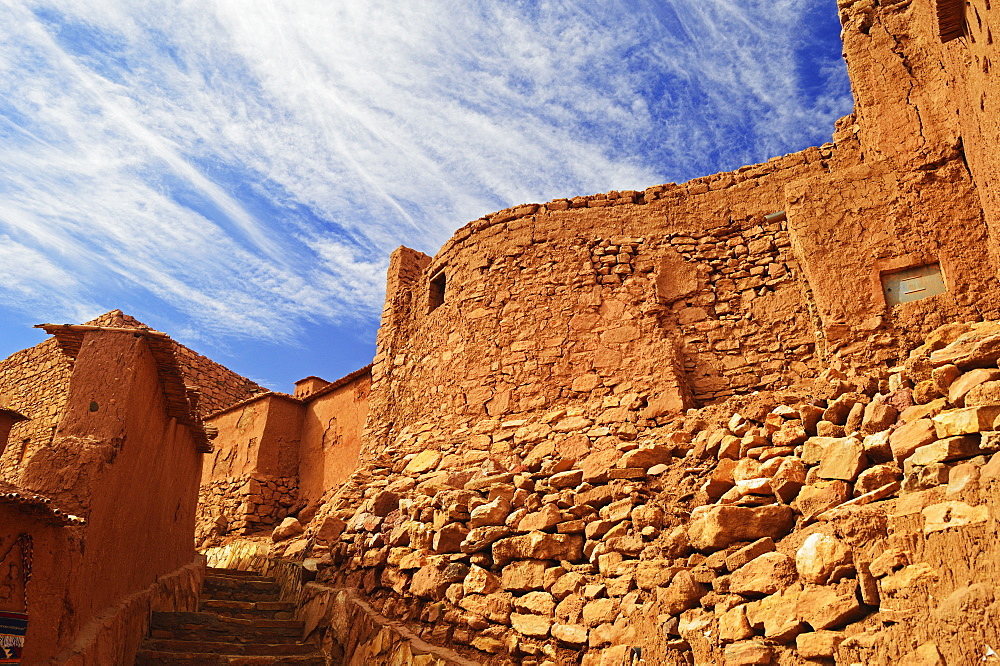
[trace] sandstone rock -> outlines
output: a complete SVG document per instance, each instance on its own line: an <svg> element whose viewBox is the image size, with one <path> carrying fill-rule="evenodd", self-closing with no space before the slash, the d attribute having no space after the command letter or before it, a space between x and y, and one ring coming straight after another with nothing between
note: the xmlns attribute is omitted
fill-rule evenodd
<svg viewBox="0 0 1000 666"><path fill-rule="evenodd" d="M973 583L975 584L960 587L951 592L937 607L932 613L935 618L951 625L961 625L967 622L970 617L985 614L995 598L993 586L986 583Z"/></svg>
<svg viewBox="0 0 1000 666"><path fill-rule="evenodd" d="M513 629L522 634L534 638L544 638L548 636L553 620L549 617L531 614L524 614L512 613L510 616L510 624Z"/></svg>
<svg viewBox="0 0 1000 666"><path fill-rule="evenodd" d="M952 364L947 364L942 366L934 368L931 373L931 378L935 383L939 391L944 395L948 394L951 384L962 374L960 369L956 366Z"/></svg>
<svg viewBox="0 0 1000 666"><path fill-rule="evenodd" d="M479 506L472 510L468 523L468 527L473 529L485 526L498 526L503 525L511 510L511 506L508 500L502 497L498 497L492 501Z"/></svg>
<svg viewBox="0 0 1000 666"><path fill-rule="evenodd" d="M584 606L582 619L585 626L591 627L595 627L601 624L613 622L618 615L619 607L619 603L613 599L606 598L592 600Z"/></svg>
<svg viewBox="0 0 1000 666"><path fill-rule="evenodd" d="M966 393L963 402L964 407L991 406L995 406L1000 405L1000 381L986 381L974 387Z"/></svg>
<svg viewBox="0 0 1000 666"><path fill-rule="evenodd" d="M770 537L765 537L737 550L725 558L726 567L730 572L734 572L756 558L766 553L775 551L775 545L774 540Z"/></svg>
<svg viewBox="0 0 1000 666"><path fill-rule="evenodd" d="M442 553L456 553L461 551L461 546L465 540L469 531L463 524L457 522L448 524L443 527L434 534L432 546L435 552Z"/></svg>
<svg viewBox="0 0 1000 666"><path fill-rule="evenodd" d="M580 431L588 428L594 423L589 419L582 416L571 416L561 420L552 428L556 432L567 432Z"/></svg>
<svg viewBox="0 0 1000 666"><path fill-rule="evenodd" d="M718 550L740 541L750 541L765 537L780 538L789 532L794 522L794 516L790 507L782 505L767 505L758 507L714 506L697 507L692 513L687 532L691 545L700 550Z"/></svg>
<svg viewBox="0 0 1000 666"><path fill-rule="evenodd" d="M435 469L441 460L442 455L439 451L431 449L425 449L412 458L403 469L403 473L414 474L420 474Z"/></svg>
<svg viewBox="0 0 1000 666"><path fill-rule="evenodd" d="M544 504L538 511L526 514L517 524L517 532L545 531L563 521L562 511L554 504Z"/></svg>
<svg viewBox="0 0 1000 666"><path fill-rule="evenodd" d="M850 496L850 487L845 481L823 481L803 487L792 505L804 518L811 519L827 510L846 502Z"/></svg>
<svg viewBox="0 0 1000 666"><path fill-rule="evenodd" d="M636 568L634 576L636 585L641 589L646 590L652 590L669 584L674 576L681 569L670 565L669 561L665 560L648 560L644 561L640 561Z"/></svg>
<svg viewBox="0 0 1000 666"><path fill-rule="evenodd" d="M935 423L929 419L919 419L898 428L890 435L889 444L896 461L900 463L911 455L917 448L929 444L938 439Z"/></svg>
<svg viewBox="0 0 1000 666"><path fill-rule="evenodd" d="M1000 415L1000 406L985 406L948 410L944 411L932 418L938 438L945 438L959 435L976 433L992 430L993 421Z"/></svg>
<svg viewBox="0 0 1000 666"><path fill-rule="evenodd" d="M775 643L784 644L794 640L805 628L797 613L797 601L802 592L800 585L794 585L758 601L747 604L747 617L752 627L758 632L762 630L765 638Z"/></svg>
<svg viewBox="0 0 1000 666"><path fill-rule="evenodd" d="M579 561L582 557L583 537L579 535L548 534L541 532L531 532L527 534L502 539L494 543L492 549L494 561L501 566L513 560L520 559L537 559Z"/></svg>
<svg viewBox="0 0 1000 666"><path fill-rule="evenodd" d="M912 465L919 465L924 466L939 462L946 462L973 457L981 453L979 443L981 438L971 435L966 435L940 439L928 445L916 449L906 462Z"/></svg>
<svg viewBox="0 0 1000 666"><path fill-rule="evenodd" d="M889 442L891 431L886 430L864 437L863 444L866 455L870 461L877 464L882 463L886 463L894 460L894 456Z"/></svg>
<svg viewBox="0 0 1000 666"><path fill-rule="evenodd" d="M931 642L926 642L914 650L901 657L899 663L900 666L945 666L945 662L940 653L935 643Z"/></svg>
<svg viewBox="0 0 1000 666"><path fill-rule="evenodd" d="M948 364L953 364L964 371L973 368L996 366L997 361L1000 357L1000 335L992 334L979 330L973 330L957 339L946 347L931 353L930 358L931 364L936 367Z"/></svg>
<svg viewBox="0 0 1000 666"><path fill-rule="evenodd" d="M466 535L464 540L459 547L460 551L464 553L475 553L486 549L494 542L509 535L511 530L504 526L486 526L472 529Z"/></svg>
<svg viewBox="0 0 1000 666"><path fill-rule="evenodd" d="M984 523L989 520L989 508L985 505L974 507L959 501L947 501L925 507L922 511L925 520L924 527L924 533L929 533L946 530L946 529Z"/></svg>
<svg viewBox="0 0 1000 666"><path fill-rule="evenodd" d="M986 382L990 382L1000 380L1000 370L993 368L981 368L971 370L958 377L950 386L947 394L948 400L951 404L957 407L963 407L965 402L966 395L973 389Z"/></svg>
<svg viewBox="0 0 1000 666"><path fill-rule="evenodd" d="M570 488L574 488L582 483L583 479L583 470L568 470L553 475L549 480L549 484L553 489Z"/></svg>
<svg viewBox="0 0 1000 666"><path fill-rule="evenodd" d="M746 666L766 664L771 664L774 656L773 649L769 646L757 641L743 641L727 645L724 650L724 666Z"/></svg>
<svg viewBox="0 0 1000 666"><path fill-rule="evenodd" d="M299 521L299 520L293 517L287 517L272 531L271 538L273 542L278 542L296 536L305 532L305 529Z"/></svg>
<svg viewBox="0 0 1000 666"><path fill-rule="evenodd" d="M852 408L860 401L867 402L867 397L856 393L845 393L834 400L824 412L822 420L838 425L842 426L846 424L847 418Z"/></svg>
<svg viewBox="0 0 1000 666"><path fill-rule="evenodd" d="M913 399L916 404L926 404L938 398L943 396L942 392L938 388L936 382L929 378L917 383L913 388Z"/></svg>
<svg viewBox="0 0 1000 666"><path fill-rule="evenodd" d="M640 530L646 527L662 528L664 519L664 514L663 509L656 505L650 504L636 506L631 513L631 518L635 529Z"/></svg>
<svg viewBox="0 0 1000 666"><path fill-rule="evenodd" d="M854 497L874 491L888 484L902 480L902 472L895 463L887 463L874 466L864 471L859 475L854 487Z"/></svg>
<svg viewBox="0 0 1000 666"><path fill-rule="evenodd" d="M552 625L551 630L552 637L562 642L575 646L582 646L588 643L589 630L586 626L578 624L563 624L557 623Z"/></svg>
<svg viewBox="0 0 1000 666"><path fill-rule="evenodd" d="M793 447L803 443L808 439L808 435L804 427L795 425L785 425L772 434L772 443L774 446L781 447L789 446Z"/></svg>
<svg viewBox="0 0 1000 666"><path fill-rule="evenodd" d="M732 593L748 595L770 595L786 587L796 579L796 566L794 561L786 555L775 552L770 552L757 557L733 573L730 577L729 588Z"/></svg>
<svg viewBox="0 0 1000 666"><path fill-rule="evenodd" d="M501 589L501 581L498 577L481 567L473 565L463 582L463 590L465 594L491 594Z"/></svg>
<svg viewBox="0 0 1000 666"><path fill-rule="evenodd" d="M861 433L865 435L871 435L886 430L896 423L898 416L898 411L890 404L886 402L874 402L866 406L860 429Z"/></svg>
<svg viewBox="0 0 1000 666"><path fill-rule="evenodd" d="M934 583L939 577L937 570L928 563L918 563L909 565L894 573L887 575L879 580L880 595L892 597L903 591L911 589L918 585Z"/></svg>
<svg viewBox="0 0 1000 666"><path fill-rule="evenodd" d="M836 581L854 571L852 550L845 544L834 537L818 533L814 533L807 538L796 552L795 567L802 579L807 582L823 585Z"/></svg>
<svg viewBox="0 0 1000 666"><path fill-rule="evenodd" d="M741 442L739 438L732 435L727 435L720 441L718 456L719 460L729 459L736 460L740 458Z"/></svg>
<svg viewBox="0 0 1000 666"><path fill-rule="evenodd" d="M754 637L754 631L747 619L745 605L740 605L723 613L719 618L718 630L719 634L719 639L724 643L730 643Z"/></svg>
<svg viewBox="0 0 1000 666"><path fill-rule="evenodd" d="M570 572L561 576L554 582L549 591L556 599L561 600L571 594L575 594L582 588L586 581L585 577L581 574L576 572Z"/></svg>
<svg viewBox="0 0 1000 666"><path fill-rule="evenodd" d="M684 611L695 607L708 590L705 586L697 582L690 571L683 570L676 573L667 588L661 588L657 590L657 600L664 612L673 615L678 615Z"/></svg>
<svg viewBox="0 0 1000 666"><path fill-rule="evenodd" d="M440 568L431 566L427 566L419 569L413 576L410 583L410 592L414 595L421 598L435 600L441 599L444 595L446 589L453 581L446 576L444 570Z"/></svg>
<svg viewBox="0 0 1000 666"><path fill-rule="evenodd" d="M545 574L548 564L540 560L520 560L512 563L504 567L501 573L501 584L504 589L514 591L525 592L533 590L543 590L545 581Z"/></svg>
<svg viewBox="0 0 1000 666"><path fill-rule="evenodd" d="M618 465L619 467L632 469L634 468L646 470L658 464L666 464L670 462L672 458L671 449L661 445L639 448L628 452L624 455Z"/></svg>
<svg viewBox="0 0 1000 666"><path fill-rule="evenodd" d="M825 455L827 448L841 439L837 437L827 437L815 436L807 440L803 446L803 450L801 456L803 462L808 465L814 465L820 463Z"/></svg>
<svg viewBox="0 0 1000 666"><path fill-rule="evenodd" d="M385 517L390 513L399 507L399 496L395 493L385 490L383 490L376 494L372 501L371 513L380 517Z"/></svg>
<svg viewBox="0 0 1000 666"><path fill-rule="evenodd" d="M832 443L827 447L824 455L817 469L817 474L820 478L853 482L862 469L867 465L867 460L862 442L855 438L844 438Z"/></svg>
<svg viewBox="0 0 1000 666"><path fill-rule="evenodd" d="M980 471L980 466L969 463L963 463L952 468L949 472L948 485L946 491L946 495L951 496L960 495L968 491L977 489L979 487Z"/></svg>
<svg viewBox="0 0 1000 666"><path fill-rule="evenodd" d="M830 629L846 625L861 618L864 613L854 593L846 594L839 593L835 587L821 587L806 590L799 598L797 604L797 612L800 618L807 623L815 630Z"/></svg>
<svg viewBox="0 0 1000 666"><path fill-rule="evenodd" d="M347 524L344 520L332 515L327 515L322 518L320 525L315 534L316 540L331 544L337 541L345 529Z"/></svg>
<svg viewBox="0 0 1000 666"><path fill-rule="evenodd" d="M771 478L771 488L775 495L785 504L790 504L798 494L805 483L806 475L806 470L802 461L796 457L790 457L783 460Z"/></svg>
<svg viewBox="0 0 1000 666"><path fill-rule="evenodd" d="M536 614L550 616L554 615L556 603L554 598L551 594L541 591L533 591L523 595L514 599L514 607L518 612Z"/></svg>
<svg viewBox="0 0 1000 666"><path fill-rule="evenodd" d="M904 567L909 564L909 558L906 552L896 549L889 549L877 557L869 563L869 569L875 578L880 578Z"/></svg>
<svg viewBox="0 0 1000 666"><path fill-rule="evenodd" d="M839 646L846 638L842 632L823 630L800 634L796 639L796 645L798 656L807 659L828 659L833 658Z"/></svg>
<svg viewBox="0 0 1000 666"><path fill-rule="evenodd" d="M504 624L509 623L512 610L513 596L509 593L494 592L488 595L472 594L466 595L458 602L461 608L486 618L493 622Z"/></svg>

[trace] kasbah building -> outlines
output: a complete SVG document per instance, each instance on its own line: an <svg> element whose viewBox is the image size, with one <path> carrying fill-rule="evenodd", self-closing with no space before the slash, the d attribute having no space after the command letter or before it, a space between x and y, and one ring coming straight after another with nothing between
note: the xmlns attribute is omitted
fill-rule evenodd
<svg viewBox="0 0 1000 666"><path fill-rule="evenodd" d="M401 246L392 256L374 363L337 381L303 378L292 395L265 390L117 310L82 325L44 325L51 338L0 363L0 614L3 650L14 653L27 608L23 664L307 664L396 665L875 664L943 665L1000 663L1000 454L1000 96L993 72L999 11L989 0L838 0L856 111L836 124L831 143L689 182L518 206L467 223L433 258Z"/></svg>

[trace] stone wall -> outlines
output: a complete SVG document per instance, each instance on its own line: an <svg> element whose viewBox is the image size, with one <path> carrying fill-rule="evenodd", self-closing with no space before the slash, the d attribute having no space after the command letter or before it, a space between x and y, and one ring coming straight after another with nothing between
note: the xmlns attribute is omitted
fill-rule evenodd
<svg viewBox="0 0 1000 666"><path fill-rule="evenodd" d="M793 385L837 353L858 370L894 364L916 336L948 318L975 320L1000 312L988 235L976 191L959 158L907 167L885 160L869 164L860 161L857 137L841 127L838 143L735 172L645 191L527 206L498 213L460 229L432 261L409 250L395 256L374 369L370 432L383 445L403 427L432 412L451 424L473 415L516 420L518 414L556 406L641 404L634 421L647 425L684 409L745 391ZM888 307L882 293L881 276L889 271L939 262L949 290L925 301ZM444 274L444 303L432 302L432 293Z"/></svg>

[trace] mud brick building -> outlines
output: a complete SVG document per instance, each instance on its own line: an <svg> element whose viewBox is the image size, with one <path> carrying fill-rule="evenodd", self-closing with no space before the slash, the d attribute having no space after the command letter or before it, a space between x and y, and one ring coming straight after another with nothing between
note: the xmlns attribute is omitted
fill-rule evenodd
<svg viewBox="0 0 1000 666"><path fill-rule="evenodd" d="M115 311L81 327L48 327L55 338L0 362L0 434L10 431L0 458L0 547L22 530L35 535L40 571L27 590L52 621L31 622L37 663L117 663L136 651L152 609L190 610L203 573L196 545L214 565L270 568L311 640L331 663L621 666L640 658L662 664L981 663L1000 647L1000 598L991 586L997 558L1000 427L1000 97L995 79L997 8L988 0L838 0L855 106L824 145L694 181L516 206L469 222L432 257L402 246L392 255L374 363L334 382L305 377L291 394L268 391ZM9 569L2 604L16 606L18 571ZM138 476L157 479L141 496L130 483Z"/></svg>

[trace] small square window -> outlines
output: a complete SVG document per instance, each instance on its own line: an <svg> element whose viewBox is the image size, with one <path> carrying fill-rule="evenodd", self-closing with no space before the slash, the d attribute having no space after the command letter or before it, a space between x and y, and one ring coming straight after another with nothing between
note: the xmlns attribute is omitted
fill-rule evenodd
<svg viewBox="0 0 1000 666"><path fill-rule="evenodd" d="M428 301L428 312L431 312L441 305L445 302L446 282L446 275L444 270L441 270L429 280Z"/></svg>
<svg viewBox="0 0 1000 666"><path fill-rule="evenodd" d="M887 305L892 306L899 304L924 299L947 292L939 262L922 266L914 267L881 275L883 291Z"/></svg>

